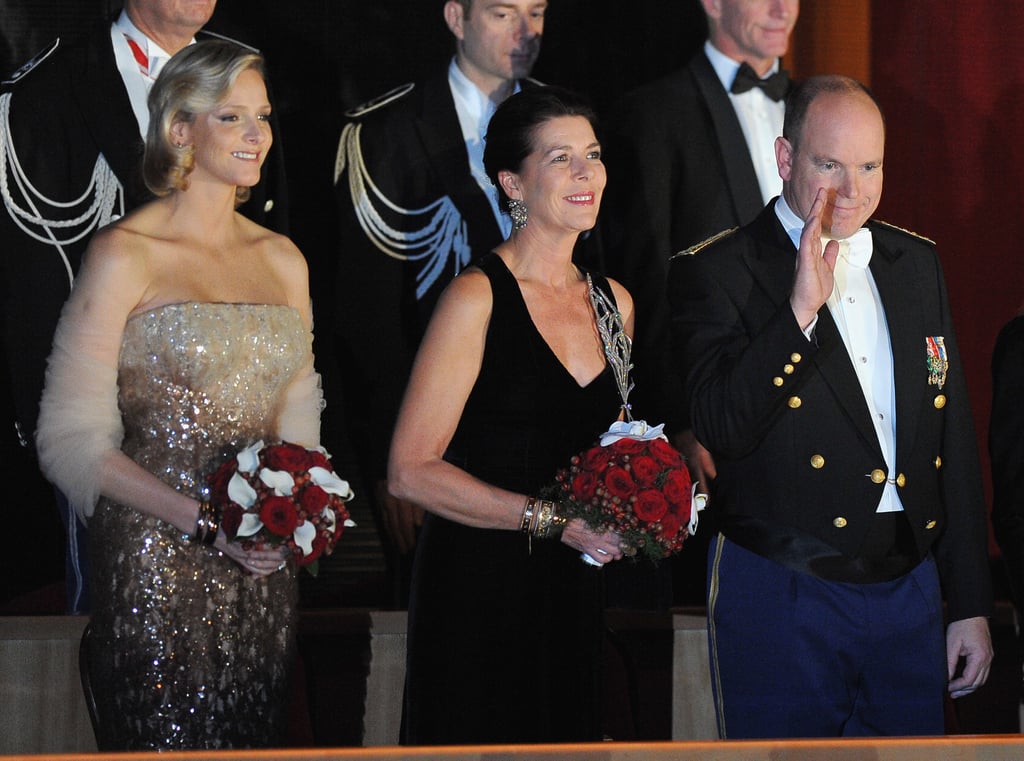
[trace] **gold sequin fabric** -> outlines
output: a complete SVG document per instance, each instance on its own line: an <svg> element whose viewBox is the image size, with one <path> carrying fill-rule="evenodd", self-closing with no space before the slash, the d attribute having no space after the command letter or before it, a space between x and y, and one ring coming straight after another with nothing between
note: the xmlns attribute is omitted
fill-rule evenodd
<svg viewBox="0 0 1024 761"><path fill-rule="evenodd" d="M101 727L100 748L166 750L192 748L267 747L282 744L294 643L297 590L294 567L257 580L217 550L186 541L179 530L138 510L102 499L89 523L94 608L89 663ZM287 386L310 360L311 338L296 311L285 306L189 303L167 306L132 317L125 328L119 363L119 403L125 427L124 452L139 464L181 492L196 497L206 475L241 448L261 439L273 442Z"/></svg>

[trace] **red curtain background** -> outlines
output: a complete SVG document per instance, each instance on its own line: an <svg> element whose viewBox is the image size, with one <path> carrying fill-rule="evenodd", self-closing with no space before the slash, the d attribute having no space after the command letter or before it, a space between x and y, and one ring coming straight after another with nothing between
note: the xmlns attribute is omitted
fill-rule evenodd
<svg viewBox="0 0 1024 761"><path fill-rule="evenodd" d="M1024 118L1024 50L1015 39L1024 26L1024 5L1013 0L976 0L971 3L935 2L931 0L831 0L827 3L804 0L787 63L798 77L829 71L853 76L869 84L882 104L888 124L884 191L877 217L935 239L944 267L974 412L987 495L991 495L987 441L991 396L990 359L998 329L1024 305L1024 269L1018 241L1024 215L1024 151L1019 126Z"/></svg>
<svg viewBox="0 0 1024 761"><path fill-rule="evenodd" d="M1024 304L1024 265L1021 258L1024 173L1020 126L1024 117L1024 51L1017 35L1024 27L1024 5L1011 0L976 0L971 3L937 3L930 0L873 3L871 26L871 83L887 114L887 143L884 191L878 217L922 233L938 242L964 360L988 487L987 425L991 400L990 358L999 328Z"/></svg>

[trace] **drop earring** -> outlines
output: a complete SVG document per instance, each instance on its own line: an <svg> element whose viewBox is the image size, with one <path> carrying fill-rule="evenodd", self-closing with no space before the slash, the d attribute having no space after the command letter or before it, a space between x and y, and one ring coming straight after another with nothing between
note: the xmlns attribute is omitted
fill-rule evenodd
<svg viewBox="0 0 1024 761"><path fill-rule="evenodd" d="M509 214L511 218L513 231L517 231L521 230L527 226L528 218L528 212L526 204L521 199L508 199L508 206Z"/></svg>

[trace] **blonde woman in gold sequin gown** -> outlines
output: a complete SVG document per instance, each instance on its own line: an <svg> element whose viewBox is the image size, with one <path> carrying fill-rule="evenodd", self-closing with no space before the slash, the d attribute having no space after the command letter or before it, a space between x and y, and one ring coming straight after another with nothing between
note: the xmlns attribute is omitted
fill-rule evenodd
<svg viewBox="0 0 1024 761"><path fill-rule="evenodd" d="M95 235L55 336L42 405L38 443L42 467L89 522L95 590L89 663L98 704L101 749L166 749L265 746L282 744L295 631L296 569L276 551L244 551L219 533L211 548L193 541L204 478L223 461L254 441L284 439L310 446L318 445L321 398L311 350L311 314L305 261L291 242L235 213L236 189L255 185L272 139L261 57L218 40L188 47L169 62L151 92L145 167L146 182L158 198Z"/></svg>

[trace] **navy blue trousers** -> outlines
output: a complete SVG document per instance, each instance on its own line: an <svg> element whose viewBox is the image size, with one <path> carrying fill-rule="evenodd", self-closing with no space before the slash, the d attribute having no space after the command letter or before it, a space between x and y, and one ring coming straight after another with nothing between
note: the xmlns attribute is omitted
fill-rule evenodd
<svg viewBox="0 0 1024 761"><path fill-rule="evenodd" d="M944 733L944 697L947 681L941 596L935 563L930 556L905 576L890 582L863 584L832 583L768 560L719 536L713 544L709 562L708 599L709 648L719 733L722 739L894 735L940 735Z"/></svg>

